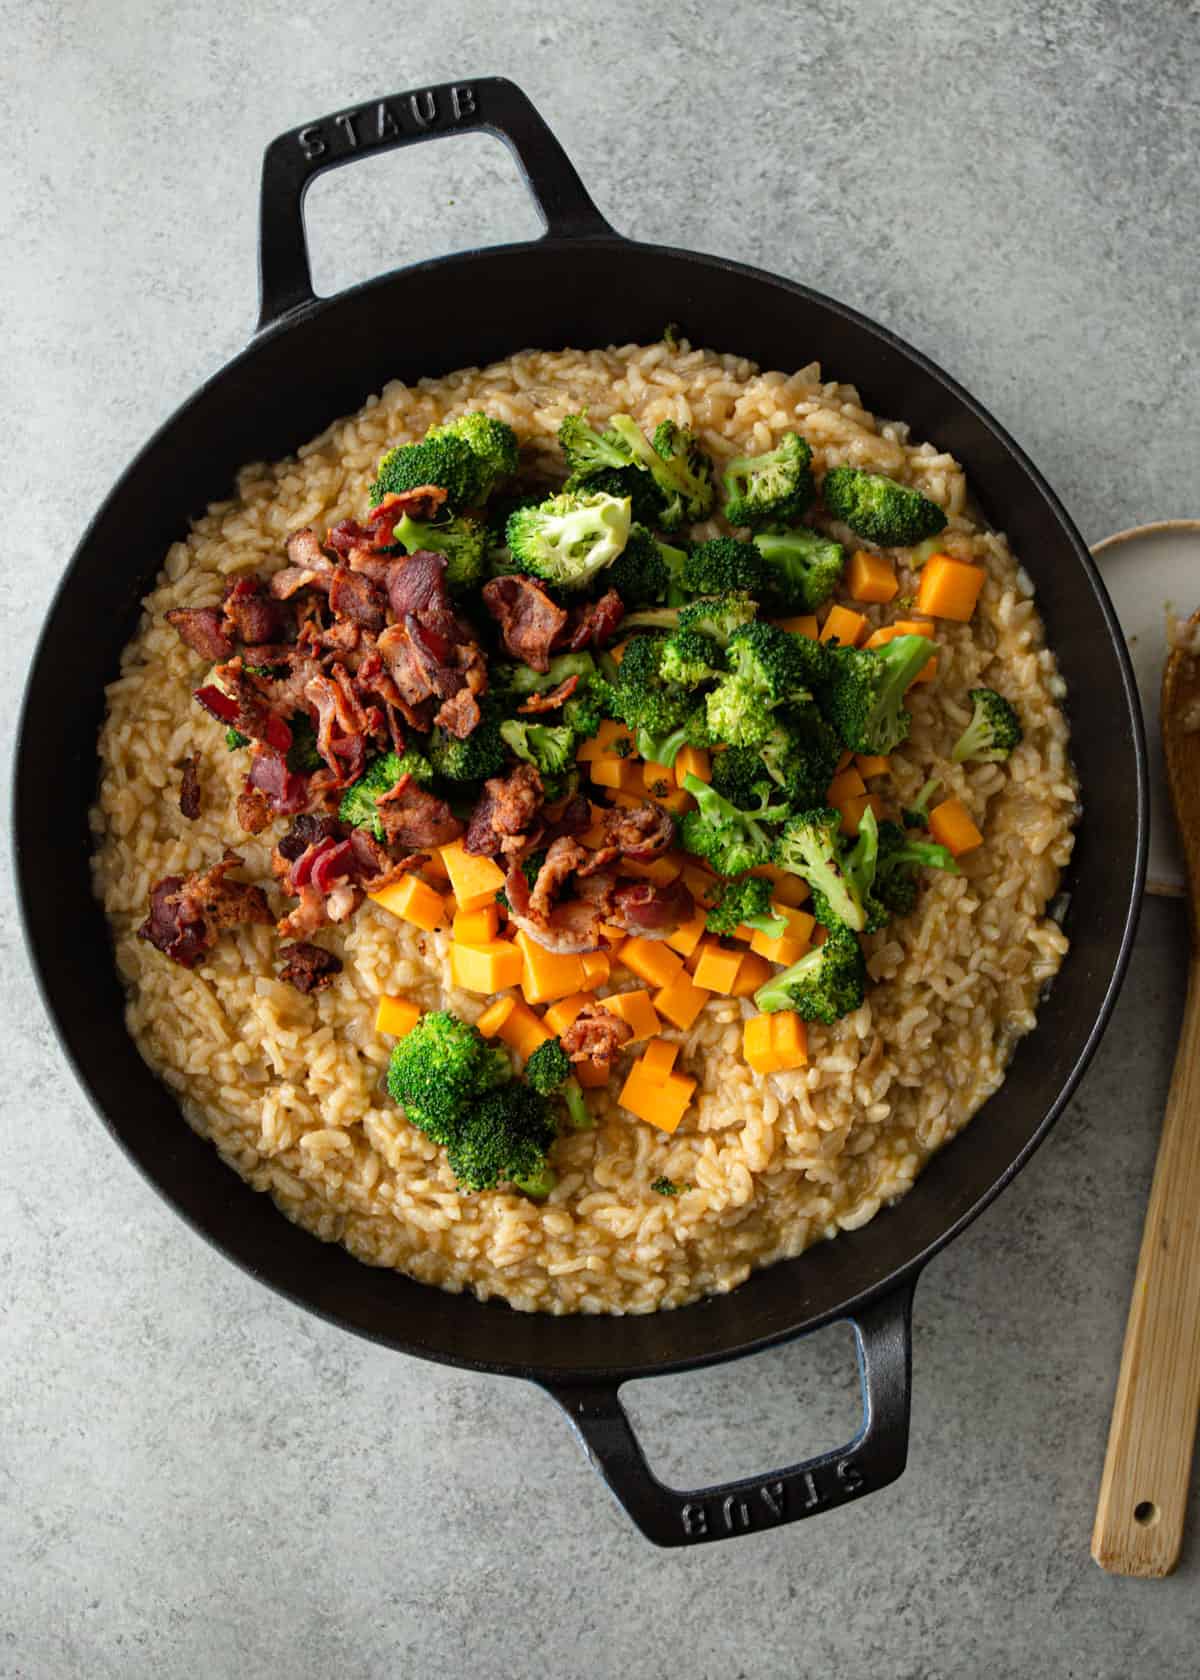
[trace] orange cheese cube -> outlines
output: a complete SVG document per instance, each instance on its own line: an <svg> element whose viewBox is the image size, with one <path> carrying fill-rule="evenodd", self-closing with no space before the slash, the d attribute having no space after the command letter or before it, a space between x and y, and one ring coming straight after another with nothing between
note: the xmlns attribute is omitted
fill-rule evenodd
<svg viewBox="0 0 1200 1680"><path fill-rule="evenodd" d="M721 889L714 874L701 868L698 863L688 862L683 867L682 876L698 905L710 908L720 897Z"/></svg>
<svg viewBox="0 0 1200 1680"><path fill-rule="evenodd" d="M656 993L654 1003L659 1013L683 1031L690 1029L712 993L695 983L684 971L668 986Z"/></svg>
<svg viewBox="0 0 1200 1680"><path fill-rule="evenodd" d="M608 983L611 971L611 959L606 952L596 950L580 954L584 977L583 991L594 991L598 986Z"/></svg>
<svg viewBox="0 0 1200 1680"><path fill-rule="evenodd" d="M661 1038L655 1038L650 1041L642 1055L640 1062L642 1072L659 1080L665 1079L672 1071L678 1052L678 1045Z"/></svg>
<svg viewBox="0 0 1200 1680"><path fill-rule="evenodd" d="M934 626L927 620L922 621L898 621L894 627L896 635L921 635L931 639L934 633ZM913 680L914 682L928 682L934 680L937 668L937 655L931 655L930 659Z"/></svg>
<svg viewBox="0 0 1200 1680"><path fill-rule="evenodd" d="M444 862L441 857L439 851L435 850L428 855L427 860L421 867L420 872L423 877L439 888L448 884L449 878Z"/></svg>
<svg viewBox="0 0 1200 1680"><path fill-rule="evenodd" d="M867 626L867 620L864 616L836 603L831 609L820 632L819 641L826 642L836 639L840 645L851 647L856 646Z"/></svg>
<svg viewBox="0 0 1200 1680"><path fill-rule="evenodd" d="M786 631L812 639L818 639L818 623L815 614L795 616L774 621L778 627Z"/></svg>
<svg viewBox="0 0 1200 1680"><path fill-rule="evenodd" d="M744 956L731 992L733 997L745 997L753 995L767 980L772 972L772 965L764 958L753 952L747 952Z"/></svg>
<svg viewBox="0 0 1200 1680"><path fill-rule="evenodd" d="M759 1014L746 1021L743 1028L743 1058L754 1071L766 1075L776 1070L777 1064L772 1040L770 1015Z"/></svg>
<svg viewBox="0 0 1200 1680"><path fill-rule="evenodd" d="M504 884L504 873L492 859L467 853L461 839L439 848L439 854L448 875L459 910L468 911L478 909L495 900L495 894Z"/></svg>
<svg viewBox="0 0 1200 1680"><path fill-rule="evenodd" d="M648 880L658 885L668 885L678 878L683 866L682 857L677 853L669 853L648 863L641 863L630 860L623 860L621 866L622 872L640 879Z"/></svg>
<svg viewBox="0 0 1200 1680"><path fill-rule="evenodd" d="M884 557L865 550L857 550L852 554L845 571L846 586L851 598L865 603L882 604L890 602L898 593L899 585L893 565Z"/></svg>
<svg viewBox="0 0 1200 1680"><path fill-rule="evenodd" d="M673 1134L690 1103L696 1086L696 1080L673 1072L660 1080L644 1070L639 1059L632 1068L617 1100L638 1117L666 1132Z"/></svg>
<svg viewBox="0 0 1200 1680"><path fill-rule="evenodd" d="M469 946L452 943L449 952L452 983L461 989L483 995L488 995L517 984L521 980L523 966L521 952L509 941L497 940L485 945Z"/></svg>
<svg viewBox="0 0 1200 1680"><path fill-rule="evenodd" d="M581 991L559 1000L546 1009L542 1018L545 1025L554 1036L561 1037L577 1018L583 1009L596 1001L590 993Z"/></svg>
<svg viewBox="0 0 1200 1680"><path fill-rule="evenodd" d="M693 796L684 789L677 786L671 786L666 792L652 791L651 796L655 803L676 815L680 815L692 808L694 801Z"/></svg>
<svg viewBox="0 0 1200 1680"><path fill-rule="evenodd" d="M851 766L837 774L831 782L826 792L826 801L829 806L838 807L846 800L865 793L865 783L859 771Z"/></svg>
<svg viewBox="0 0 1200 1680"><path fill-rule="evenodd" d="M518 931L513 947L519 951L522 961L519 982L527 1002L531 1004L547 1003L585 990L583 965L579 954L550 952L523 931Z"/></svg>
<svg viewBox="0 0 1200 1680"><path fill-rule="evenodd" d="M865 779L880 775L890 773L890 758L882 755L855 755L855 763L860 775Z"/></svg>
<svg viewBox="0 0 1200 1680"><path fill-rule="evenodd" d="M673 766L669 766L648 760L642 762L642 779L647 791L653 796L661 796L675 788L677 784Z"/></svg>
<svg viewBox="0 0 1200 1680"><path fill-rule="evenodd" d="M623 724L615 720L605 719L601 723L595 736L583 742L576 753L576 761L588 762L614 752L619 742L628 743L621 756L626 756L633 751L634 743L633 733Z"/></svg>
<svg viewBox="0 0 1200 1680"><path fill-rule="evenodd" d="M931 617L940 617L962 622L968 622L973 615L985 576L983 568L958 561L945 554L937 554L930 559L922 570L915 610Z"/></svg>
<svg viewBox="0 0 1200 1680"><path fill-rule="evenodd" d="M515 1007L508 1015L500 1028L497 1036L516 1050L523 1060L528 1060L535 1050L552 1036L538 1016L524 1003L517 1001Z"/></svg>
<svg viewBox="0 0 1200 1680"><path fill-rule="evenodd" d="M849 749L844 749L838 760L835 770L835 775L839 774L853 763L854 753Z"/></svg>
<svg viewBox="0 0 1200 1680"><path fill-rule="evenodd" d="M443 899L434 889L413 874L408 874L376 894L370 895L372 901L393 914L430 932L444 925L448 919Z"/></svg>
<svg viewBox="0 0 1200 1680"><path fill-rule="evenodd" d="M784 1071L807 1065L808 1060L806 1023L794 1012L785 1010L771 1014L771 1046L775 1061L775 1071Z"/></svg>
<svg viewBox="0 0 1200 1680"><path fill-rule="evenodd" d="M707 750L684 745L677 753L674 766L675 779L678 786L682 788L685 777L690 774L706 783L711 782L711 757Z"/></svg>
<svg viewBox="0 0 1200 1680"><path fill-rule="evenodd" d="M478 1030L483 1037L496 1037L505 1022L516 1007L519 1000L509 995L496 999L480 1017L476 1024Z"/></svg>
<svg viewBox="0 0 1200 1680"><path fill-rule="evenodd" d="M636 936L628 939L617 951L616 958L640 978L658 987L667 987L680 973L684 965L679 955L671 949L665 941L653 940Z"/></svg>
<svg viewBox="0 0 1200 1680"><path fill-rule="evenodd" d="M850 836L857 836L863 814L868 807L874 812L877 822L882 820L884 812L883 801L879 795L864 793L841 802L837 807L841 817L840 833Z"/></svg>
<svg viewBox="0 0 1200 1680"><path fill-rule="evenodd" d="M774 939L761 930L755 930L751 942L751 952L773 963L789 966L800 959L808 950L815 919L808 913L773 904L771 908L777 914L785 915L788 922L787 932Z"/></svg>
<svg viewBox="0 0 1200 1680"><path fill-rule="evenodd" d="M695 986L729 995L744 957L744 952L725 949L717 939L707 939L701 949L701 955L693 975Z"/></svg>
<svg viewBox="0 0 1200 1680"><path fill-rule="evenodd" d="M775 865L769 864L756 867L750 871L752 875L769 880L773 887L773 898L781 904L789 906L797 906L804 903L810 897L810 890L807 883L802 877L786 871Z"/></svg>
<svg viewBox="0 0 1200 1680"><path fill-rule="evenodd" d="M633 1030L632 1042L657 1036L661 1025L648 991L640 990L632 992L613 994L599 1000L601 1004L625 1021Z"/></svg>
<svg viewBox="0 0 1200 1680"><path fill-rule="evenodd" d="M929 830L934 841L947 847L953 856L957 857L975 849L982 844L983 838L962 801L955 796L942 802L929 812Z"/></svg>
<svg viewBox="0 0 1200 1680"><path fill-rule="evenodd" d="M609 1070L598 1066L590 1061L573 1064L574 1076L582 1088L589 1089L603 1088L608 1084L610 1075Z"/></svg>
<svg viewBox="0 0 1200 1680"><path fill-rule="evenodd" d="M403 1037L415 1026L421 1015L421 1008L404 997L380 996L374 1025L376 1032L396 1037Z"/></svg>
<svg viewBox="0 0 1200 1680"><path fill-rule="evenodd" d="M691 919L677 927L667 938L666 943L684 958L690 957L706 931L706 912L700 907Z"/></svg>
<svg viewBox="0 0 1200 1680"><path fill-rule="evenodd" d="M590 762L590 779L595 785L630 794L645 794L641 761L633 758L601 757Z"/></svg>
<svg viewBox="0 0 1200 1680"><path fill-rule="evenodd" d="M468 945L478 945L485 944L495 939L499 931L500 917L499 905L494 900L478 909L467 911L459 910L454 917L452 928L452 936L457 943Z"/></svg>
<svg viewBox="0 0 1200 1680"><path fill-rule="evenodd" d="M613 661L619 665L623 658L627 644L627 640L613 646L608 650L609 654Z"/></svg>

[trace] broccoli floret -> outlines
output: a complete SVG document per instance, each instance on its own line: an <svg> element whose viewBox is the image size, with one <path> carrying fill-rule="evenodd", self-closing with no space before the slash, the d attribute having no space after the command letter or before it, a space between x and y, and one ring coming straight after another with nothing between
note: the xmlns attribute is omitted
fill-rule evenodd
<svg viewBox="0 0 1200 1680"><path fill-rule="evenodd" d="M509 694L525 698L533 694L549 692L574 674L586 681L597 674L594 657L587 651L561 653L550 660L548 671L540 672L523 663L496 663L490 666L490 688L494 694Z"/></svg>
<svg viewBox="0 0 1200 1680"><path fill-rule="evenodd" d="M787 807L763 805L751 811L740 810L716 792L714 788L689 773L684 779L683 788L695 797L697 807L684 815L680 830L681 841L687 850L704 859L720 874L727 876L739 875L771 859L771 842L760 824L780 820L788 815Z"/></svg>
<svg viewBox="0 0 1200 1680"><path fill-rule="evenodd" d="M630 501L632 519L643 528L658 526L664 505L658 487L646 472L635 465L586 473L573 473L561 487L563 493L577 495L603 494Z"/></svg>
<svg viewBox="0 0 1200 1680"><path fill-rule="evenodd" d="M947 516L937 504L914 489L897 483L889 478L849 466L838 466L827 473L822 486L823 499L830 515L847 525L858 535L881 546L912 546L940 532L947 524Z"/></svg>
<svg viewBox="0 0 1200 1680"><path fill-rule="evenodd" d="M787 930L787 920L771 912L771 882L759 877L747 876L727 884L719 902L707 911L706 924L708 931L721 935L733 935L742 924L761 931L773 938L780 938Z"/></svg>
<svg viewBox="0 0 1200 1680"><path fill-rule="evenodd" d="M624 441L614 433L601 433L590 424L585 413L573 413L566 416L559 426L557 437L571 473L586 476L599 471L628 468L631 463L630 451Z"/></svg>
<svg viewBox="0 0 1200 1680"><path fill-rule="evenodd" d="M700 632L680 628L667 637L663 643L660 660L660 671L663 679L690 689L722 676L726 663L723 651L718 644Z"/></svg>
<svg viewBox="0 0 1200 1680"><path fill-rule="evenodd" d="M841 813L829 808L815 808L800 813L789 821L775 843L774 862L780 867L806 879L815 897L821 895L829 909L830 916L855 931L862 930L867 924L867 911L857 884L846 872L840 842Z"/></svg>
<svg viewBox="0 0 1200 1680"><path fill-rule="evenodd" d="M665 1196L672 1197L679 1194L680 1186L665 1176L660 1176L651 1182L650 1188L652 1192Z"/></svg>
<svg viewBox="0 0 1200 1680"><path fill-rule="evenodd" d="M637 729L635 741L638 756L647 762L671 768L683 746L703 748L712 744L707 729L707 721L703 705L699 704L689 713L682 724L666 733L657 735L645 728Z"/></svg>
<svg viewBox="0 0 1200 1680"><path fill-rule="evenodd" d="M465 739L459 739L440 727L435 727L429 737L427 749L428 759L437 775L453 782L481 781L503 770L506 759L505 743L500 733L500 719L487 707L479 724Z"/></svg>
<svg viewBox="0 0 1200 1680"><path fill-rule="evenodd" d="M754 621L733 632L726 650L729 672L707 696L707 721L713 737L735 746L756 746L767 739L774 728L772 713L776 707L810 700L810 655L802 645L806 641L770 624Z"/></svg>
<svg viewBox="0 0 1200 1680"><path fill-rule="evenodd" d="M536 766L543 775L551 777L561 774L572 765L576 737L572 729L564 725L550 725L518 719L508 719L500 725L500 736L518 758Z"/></svg>
<svg viewBox="0 0 1200 1680"><path fill-rule="evenodd" d="M959 763L969 760L981 762L1004 762L1023 738L1023 731L1015 709L1008 700L992 689L981 687L968 691L974 708L972 719L952 750L952 762Z"/></svg>
<svg viewBox="0 0 1200 1680"><path fill-rule="evenodd" d="M758 1011L793 1010L806 1020L814 1020L829 1025L860 1007L865 997L866 967L856 934L846 926L834 923L829 929L823 944L807 954L789 968L772 976L753 996Z"/></svg>
<svg viewBox="0 0 1200 1680"><path fill-rule="evenodd" d="M788 802L796 809L806 809L823 803L826 789L833 778L842 753L841 740L813 705L776 712L777 727L758 749L766 771Z"/></svg>
<svg viewBox="0 0 1200 1680"><path fill-rule="evenodd" d="M711 462L700 449L692 433L670 421L659 423L651 443L631 416L620 414L612 416L608 436L614 436L626 446L628 461L648 472L658 488L662 503L654 523L669 531L707 517L713 505L714 491Z"/></svg>
<svg viewBox="0 0 1200 1680"><path fill-rule="evenodd" d="M767 579L765 563L754 543L743 543L731 538L720 537L696 545L687 556L682 566L680 579L683 589L694 595L725 595L744 592L756 598L765 590Z"/></svg>
<svg viewBox="0 0 1200 1680"><path fill-rule="evenodd" d="M292 737L286 756L287 768L294 774L311 774L322 768L324 761L318 747L316 728L306 713L296 713L289 718L288 722Z"/></svg>
<svg viewBox="0 0 1200 1680"><path fill-rule="evenodd" d="M508 424L479 411L473 411L427 433L426 443L452 438L465 444L474 458L474 481L469 501L472 506L485 502L498 484L516 473L519 463L519 444L516 434Z"/></svg>
<svg viewBox="0 0 1200 1680"><path fill-rule="evenodd" d="M905 693L936 648L923 636L903 635L877 649L836 648L833 652L827 677L819 693L821 708L848 747L863 754L888 755L908 736L912 720L903 705Z"/></svg>
<svg viewBox="0 0 1200 1680"><path fill-rule="evenodd" d="M476 455L463 439L448 432L420 442L391 449L379 461L376 479L370 488L370 503L375 507L388 493L401 493L432 484L444 488L447 493L447 507L452 513L474 501L478 480L478 469Z"/></svg>
<svg viewBox="0 0 1200 1680"><path fill-rule="evenodd" d="M724 471L725 513L731 525L759 528L767 524L785 524L801 517L812 502L815 492L811 470L812 450L799 433L787 433L773 451L730 461Z"/></svg>
<svg viewBox="0 0 1200 1680"><path fill-rule="evenodd" d="M902 809L903 821L907 827L928 829L929 824L929 807L942 785L941 778L930 778L922 786L913 805Z"/></svg>
<svg viewBox="0 0 1200 1680"><path fill-rule="evenodd" d="M460 1119L452 1139L446 1144L447 1160L461 1189L480 1192L507 1181L529 1196L540 1199L548 1195L557 1180L545 1157L557 1133L549 1103L527 1083L517 1081L474 1099L468 1113Z"/></svg>
<svg viewBox="0 0 1200 1680"><path fill-rule="evenodd" d="M250 744L250 737L230 725L225 732L225 743L228 750L233 752Z"/></svg>
<svg viewBox="0 0 1200 1680"><path fill-rule="evenodd" d="M592 577L615 560L626 544L631 522L629 501L604 495L561 495L511 514L506 528L507 546L516 567L566 590L584 588Z"/></svg>
<svg viewBox="0 0 1200 1680"><path fill-rule="evenodd" d="M884 822L878 826L878 853L873 890L877 899L891 914L904 915L912 909L916 898L918 883L918 871L923 868L939 869L951 874L961 873L949 849L936 843L912 840L896 823Z"/></svg>
<svg viewBox="0 0 1200 1680"><path fill-rule="evenodd" d="M643 730L652 736L666 736L683 725L696 704L695 696L687 690L666 680L662 671L663 639L638 634L628 641L613 687L612 700L614 715L636 733Z"/></svg>
<svg viewBox="0 0 1200 1680"><path fill-rule="evenodd" d="M801 526L790 530L761 531L755 535L754 542L766 565L769 604L781 612L812 613L830 597L840 580L844 564L844 550L842 545L816 531Z"/></svg>
<svg viewBox="0 0 1200 1680"><path fill-rule="evenodd" d="M725 648L736 631L756 618L757 604L746 594L723 594L695 600L678 609L678 626L680 630L690 630L709 637Z"/></svg>
<svg viewBox="0 0 1200 1680"><path fill-rule="evenodd" d="M460 517L439 523L419 522L406 515L394 526L394 538L409 553L424 550L443 554L446 558L445 580L449 588L459 591L475 586L483 576L488 548L488 535L486 527L477 521Z"/></svg>
<svg viewBox="0 0 1200 1680"><path fill-rule="evenodd" d="M562 715L563 721L573 732L578 742L596 735L602 721L613 714L613 687L605 678L596 675L584 679L563 706Z"/></svg>
<svg viewBox="0 0 1200 1680"><path fill-rule="evenodd" d="M578 1081L571 1073L571 1063L558 1037L545 1040L528 1059L524 1071L526 1079L541 1096L559 1095L565 1104L571 1126L577 1130L590 1130L594 1122Z"/></svg>
<svg viewBox="0 0 1200 1680"><path fill-rule="evenodd" d="M361 777L345 790L337 812L342 821L371 831L376 839L382 842L386 836L377 809L377 799L392 789L403 776L409 775L419 782L428 782L433 776L432 766L422 754L410 749L402 755L390 752L373 760Z"/></svg>
<svg viewBox="0 0 1200 1680"><path fill-rule="evenodd" d="M482 1095L506 1084L512 1077L511 1063L503 1049L489 1047L475 1028L444 1010L424 1014L410 1032L397 1042L392 1052L387 1075L387 1089L392 1100L404 1108L407 1119L437 1143L447 1146L458 1137Z"/></svg>
<svg viewBox="0 0 1200 1680"><path fill-rule="evenodd" d="M683 597L680 579L686 555L684 551L659 542L640 520L638 506L635 498L632 504L633 523L624 549L607 571L604 584L617 590L627 608L641 608ZM615 494L607 485L597 486Z"/></svg>

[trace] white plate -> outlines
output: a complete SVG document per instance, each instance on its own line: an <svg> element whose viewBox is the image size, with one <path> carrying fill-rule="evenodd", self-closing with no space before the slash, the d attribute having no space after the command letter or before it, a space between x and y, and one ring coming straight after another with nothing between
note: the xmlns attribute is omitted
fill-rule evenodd
<svg viewBox="0 0 1200 1680"><path fill-rule="evenodd" d="M1184 889L1183 865L1166 786L1160 728L1160 692L1166 652L1166 617L1168 609L1180 616L1189 616L1200 604L1200 520L1178 519L1145 525L1110 536L1092 549L1122 625L1139 688L1148 745L1151 825L1147 891L1182 896Z"/></svg>

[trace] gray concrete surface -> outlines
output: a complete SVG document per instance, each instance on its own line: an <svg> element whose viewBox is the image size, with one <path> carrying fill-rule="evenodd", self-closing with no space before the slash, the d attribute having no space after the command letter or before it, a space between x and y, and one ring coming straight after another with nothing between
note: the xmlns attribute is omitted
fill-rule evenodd
<svg viewBox="0 0 1200 1680"><path fill-rule="evenodd" d="M1198 1668L1200 1550L1194 1534L1180 1575L1158 1586L1104 1578L1088 1558L1088 1536L1137 1241L1180 1008L1186 938L1178 905L1150 903L1119 1014L1084 1089L1031 1169L928 1273L918 1293L911 1468L892 1490L813 1523L690 1554L653 1553L609 1502L547 1400L517 1384L420 1366L348 1338L256 1288L187 1232L113 1151L73 1085L35 996L20 947L4 859L0 987L6 1009L0 1190L0 1675L27 1680L425 1675L752 1676L1193 1676ZM253 318L257 160L273 132L369 95L446 78L504 72L523 83L567 146L604 211L626 232L726 253L809 281L881 318L948 366L1022 438L1092 540L1143 519L1197 513L1197 7L1086 0L811 0L809 5L462 4L398 7L214 0L3 0L0 391L8 418L0 648L8 715L45 602L86 517L147 431L246 337ZM425 254L526 234L536 223L502 148L475 138L378 161L322 181L310 203L318 278L324 290ZM851 1426L856 1396L846 1333L833 1331L737 1368L640 1387L632 1398L655 1459L678 1478L750 1469L832 1443Z"/></svg>

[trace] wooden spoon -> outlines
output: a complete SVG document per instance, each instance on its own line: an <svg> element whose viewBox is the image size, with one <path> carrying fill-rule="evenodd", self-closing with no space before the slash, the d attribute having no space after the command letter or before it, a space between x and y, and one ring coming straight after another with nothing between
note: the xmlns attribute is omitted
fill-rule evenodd
<svg viewBox="0 0 1200 1680"><path fill-rule="evenodd" d="M1162 691L1162 733L1168 784L1184 853L1191 935L1188 987L1180 1039L1165 1114L1128 1321L1092 1541L1092 1556L1106 1571L1129 1575L1163 1578L1176 1567L1182 1545L1190 1472L1200 1407L1200 726L1200 657L1176 648L1167 659ZM1200 612L1195 613L1187 625L1200 648Z"/></svg>

